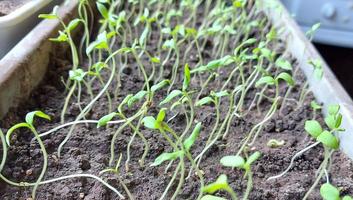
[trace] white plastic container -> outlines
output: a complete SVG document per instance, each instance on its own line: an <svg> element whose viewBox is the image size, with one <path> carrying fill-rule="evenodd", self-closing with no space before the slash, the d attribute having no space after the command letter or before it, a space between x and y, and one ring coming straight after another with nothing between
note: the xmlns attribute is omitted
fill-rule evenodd
<svg viewBox="0 0 353 200"><path fill-rule="evenodd" d="M10 14L0 17L0 59L5 56L7 52L21 40L40 20L37 15L43 12L50 12L53 6L63 1L61 0L32 0L15 10L10 13Z"/></svg>

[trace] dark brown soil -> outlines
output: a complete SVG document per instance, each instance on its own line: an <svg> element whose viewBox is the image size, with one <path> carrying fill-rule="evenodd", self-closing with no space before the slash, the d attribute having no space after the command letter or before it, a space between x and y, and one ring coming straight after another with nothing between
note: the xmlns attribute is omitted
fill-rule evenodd
<svg viewBox="0 0 353 200"><path fill-rule="evenodd" d="M323 147L318 147L309 151L296 160L295 165L286 176L274 181L265 181L268 177L278 174L284 170L288 165L292 156L312 142L303 129L303 122L310 117L312 112L308 104L314 98L310 96L303 107L296 110L296 106L290 100L282 114L278 113L265 127L251 151L260 150L263 155L253 168L254 174L254 188L249 199L259 200L276 199L286 200L301 199L312 184L315 179L315 173L323 158ZM49 167L45 177L47 179L78 173L86 173L97 174L108 166L110 142L112 136L119 126L113 126L97 129L95 125L81 125L76 127L75 132L63 149L62 157L59 161L56 156L57 147L67 134L68 128L62 129L43 139L49 154ZM132 145L130 171L126 172L122 165L120 176L136 199L147 200L154 200L160 197L168 183L175 168L174 164L166 174L164 172L166 164L156 167L149 167L156 157L162 153L172 149L158 132L149 130L142 127L141 129L151 146L146 162L146 167L140 168L137 162L143 151L143 144L138 137ZM31 98L17 109L13 109L0 123L0 127L7 128L18 122L22 122L26 113L39 109L53 117L52 123L48 123L38 120L36 126L40 134L60 124L60 112L66 94L59 78L66 75L71 66L67 55L53 55L47 75L40 87L33 93ZM220 140L205 155L201 167L205 174L206 183L213 181L222 173L226 173L233 188L240 194L245 191L246 181L243 177L244 173L239 170L232 170L222 167L218 161L224 156L236 153L242 140L254 124L260 121L264 115L252 109L250 113L241 118L234 119L231 125L228 137L224 140ZM42 163L42 155L37 142L31 142L32 135L24 131L13 135L12 146L9 150L8 160L2 174L12 180L23 181L35 181L37 176L40 172ZM107 199L119 199L116 195L99 183L85 178L67 180L47 185L40 186L37 192L39 199ZM331 182L342 189L342 194L353 194L353 164L342 152L335 153L330 175ZM201 135L192 149L193 154L197 155L203 148L210 132L215 122L215 111L213 106L206 106L196 111L196 119L202 123L203 127ZM143 87L143 79L140 75L133 59L130 59L129 68L124 70L122 74L122 87L119 97L118 103L128 94L137 92ZM11 187L0 181L0 199L8 200L13 199L25 199L30 197L31 189ZM195 175L186 181L182 192L177 199L194 199L198 193L199 181ZM122 153L124 162L126 158L126 148L132 134L131 129L126 129L120 135L116 143L116 154ZM107 113L107 99L103 96L86 118L93 119L98 119ZM183 131L186 121L183 115L179 115L170 122L171 127L179 133ZM70 105L67 121L73 121L80 111L76 102ZM272 149L265 145L269 139L285 140L285 145L281 147ZM290 98L299 97L299 86L303 84L304 79L302 75L298 75L296 85ZM123 190L114 175L105 175L106 180L124 194ZM166 90L157 93L154 101L158 102L166 96ZM192 67L197 61L195 52L191 52L189 61ZM225 100L221 105L221 113L227 113L229 103ZM217 81L213 81L204 94L208 94L211 90L217 88ZM153 104L149 114L155 116L160 108ZM230 69L224 69L218 79L225 80ZM264 101L261 107L265 113L270 105L269 101ZM190 87L196 90L200 88L199 84L196 80ZM318 187L310 199L319 199ZM82 102L87 103L90 99L84 92ZM249 106L252 96L248 96L244 105ZM99 84L95 84L93 89L96 93L100 88ZM211 55L211 50L204 50L203 55ZM170 77L170 71L166 71L165 77ZM281 95L285 92L285 87L281 87ZM150 45L157 41L155 36ZM127 114L134 113L136 107ZM213 60L209 56L206 61ZM147 60L145 66L149 69ZM173 115L169 114L167 119ZM113 87L110 92L113 93Z"/></svg>
<svg viewBox="0 0 353 200"><path fill-rule="evenodd" d="M25 4L25 3L31 1L29 0L0 0L0 16L4 16L9 14L14 11L18 8Z"/></svg>

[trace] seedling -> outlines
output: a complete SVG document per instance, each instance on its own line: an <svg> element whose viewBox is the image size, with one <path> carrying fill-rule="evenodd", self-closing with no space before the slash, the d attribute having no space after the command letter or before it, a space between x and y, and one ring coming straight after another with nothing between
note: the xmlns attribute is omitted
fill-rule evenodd
<svg viewBox="0 0 353 200"><path fill-rule="evenodd" d="M329 183L326 183L321 186L320 191L321 197L325 200L352 200L353 198L350 196L346 195L343 197L340 196L340 190L338 189L334 186Z"/></svg>
<svg viewBox="0 0 353 200"><path fill-rule="evenodd" d="M44 113L40 111L35 111L28 113L25 118L25 122L17 124L13 126L7 131L6 136L6 142L9 147L10 145L10 140L11 136L17 129L24 128L28 128L34 135L40 146L41 150L43 154L43 165L42 170L33 188L32 193L32 198L35 199L36 195L36 191L46 172L48 164L48 155L45 147L43 143L43 142L39 136L38 132L37 132L33 123L34 123L34 118L37 117L49 120L51 119L49 116Z"/></svg>
<svg viewBox="0 0 353 200"><path fill-rule="evenodd" d="M221 164L226 167L237 168L245 170L245 177L246 175L248 179L246 192L245 193L244 192L243 199L248 199L249 196L252 188L253 186L253 180L252 175L251 166L256 160L260 158L261 154L260 152L255 152L246 159L246 160L242 157L237 155L233 156L227 156L223 157L220 161Z"/></svg>
<svg viewBox="0 0 353 200"><path fill-rule="evenodd" d="M222 190L226 191L231 196L232 200L237 200L238 198L236 193L235 192L229 185L227 176L224 174L223 174L219 176L216 181L210 184L205 186L203 190L204 193L214 194L216 192ZM220 199L219 197L207 195L208 196L203 197L203 200L208 199L213 200Z"/></svg>

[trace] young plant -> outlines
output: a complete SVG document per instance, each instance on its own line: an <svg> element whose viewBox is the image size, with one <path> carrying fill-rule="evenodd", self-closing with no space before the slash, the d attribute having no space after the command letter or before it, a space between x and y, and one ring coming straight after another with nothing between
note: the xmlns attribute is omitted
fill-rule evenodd
<svg viewBox="0 0 353 200"><path fill-rule="evenodd" d="M227 156L223 157L220 161L221 164L226 167L237 168L245 170L245 176L247 176L247 187L245 192L243 196L243 199L248 199L252 188L253 186L253 180L252 175L251 166L261 155L261 153L259 152L255 152L246 159L246 160L242 157L237 155L231 156Z"/></svg>
<svg viewBox="0 0 353 200"><path fill-rule="evenodd" d="M13 126L7 131L6 136L6 142L9 147L10 145L10 139L12 134L18 129L22 128L26 128L30 130L34 135L36 139L40 146L43 156L43 165L42 170L33 188L32 193L32 198L35 199L36 195L36 191L46 172L48 164L48 155L45 147L43 142L39 136L39 135L33 123L34 123L34 118L37 117L49 120L51 119L49 116L44 113L40 111L34 111L29 113L28 113L25 118L25 122L17 124Z"/></svg>
<svg viewBox="0 0 353 200"><path fill-rule="evenodd" d="M334 186L329 183L324 183L320 188L320 193L323 200L353 200L352 196L346 195L342 197L340 195L340 190Z"/></svg>
<svg viewBox="0 0 353 200"><path fill-rule="evenodd" d="M218 191L226 191L230 195L232 200L238 200L238 197L235 191L229 185L227 176L224 174L223 174L219 176L216 181L210 184L205 186L203 190L204 193L213 194ZM211 195L207 195L203 197L202 200L222 200L225 198L221 198L216 196Z"/></svg>

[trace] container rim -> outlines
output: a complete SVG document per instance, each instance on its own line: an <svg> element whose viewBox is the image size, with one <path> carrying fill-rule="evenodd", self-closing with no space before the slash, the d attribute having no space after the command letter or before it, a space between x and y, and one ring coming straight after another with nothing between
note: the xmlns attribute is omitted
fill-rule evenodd
<svg viewBox="0 0 353 200"><path fill-rule="evenodd" d="M26 3L20 7L11 12L10 14L0 17L0 27L6 27L13 26L19 23L27 18L33 13L39 10L53 1L54 0L33 0L31 1Z"/></svg>

